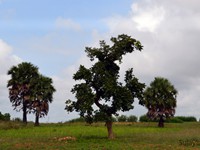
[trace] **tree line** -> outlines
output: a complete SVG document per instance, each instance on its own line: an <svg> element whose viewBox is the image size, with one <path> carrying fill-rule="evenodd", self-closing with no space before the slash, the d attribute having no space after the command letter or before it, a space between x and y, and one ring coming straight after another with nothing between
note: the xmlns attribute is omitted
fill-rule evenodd
<svg viewBox="0 0 200 150"><path fill-rule="evenodd" d="M112 121L115 122L131 122L129 123L134 122L155 122L159 121L157 119L153 120L148 117L147 114L145 114L138 117L134 115L127 116L125 115L121 115L116 117L112 117ZM193 122L197 122L197 119L193 116L173 116L175 117L167 118L165 121L165 122L170 123L176 123ZM85 119L81 117L77 118L75 118L67 121L64 123L73 123L77 122L75 123L85 122Z"/></svg>
<svg viewBox="0 0 200 150"><path fill-rule="evenodd" d="M111 40L112 45L108 45L104 40L100 41L100 47L86 47L85 50L86 54L93 63L92 67L87 68L83 65L80 66L77 72L73 75L73 79L79 82L74 85L71 91L75 96L76 100L67 99L65 103L66 105L65 109L67 112L71 112L75 111L80 113L80 117L84 118L86 122L91 123L100 120L105 122L108 132L108 138L114 138L114 134L112 128L113 116L118 116L119 111L125 112L134 108L133 103L135 99L138 99L140 104L148 109L147 115L150 119L154 119L158 118L158 127L164 127L164 121L166 118L173 117L175 113L177 91L167 78L159 77L155 77L148 87L143 83L140 82L133 72L133 68L129 68L125 73L124 80L123 82L119 81L120 73L120 66L125 55L137 51L143 51L143 46L139 41L125 34L121 34L116 37L112 37ZM8 81L9 95L10 101L15 110L23 110L23 120L26 124L27 120L26 117L27 113L35 113L36 117L35 125L39 125L39 118L48 114L48 104L52 102L55 89L52 84L52 79L42 75L38 72L38 68L30 63L24 62L17 66L13 66L8 72L8 75L11 75L11 79Z"/></svg>

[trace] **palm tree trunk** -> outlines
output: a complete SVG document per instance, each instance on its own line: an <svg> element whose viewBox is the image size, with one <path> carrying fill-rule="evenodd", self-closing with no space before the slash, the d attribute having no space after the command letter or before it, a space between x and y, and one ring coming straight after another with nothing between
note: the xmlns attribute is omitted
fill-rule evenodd
<svg viewBox="0 0 200 150"><path fill-rule="evenodd" d="M27 124L27 105L25 101L23 103L23 123Z"/></svg>
<svg viewBox="0 0 200 150"><path fill-rule="evenodd" d="M164 121L163 116L160 116L159 123L158 122L158 127L162 127L163 129L164 125Z"/></svg>
<svg viewBox="0 0 200 150"><path fill-rule="evenodd" d="M40 113L36 112L35 121L35 126L39 126L39 114Z"/></svg>
<svg viewBox="0 0 200 150"><path fill-rule="evenodd" d="M108 138L110 139L114 139L114 134L112 128L112 121L107 121L106 123L108 134Z"/></svg>

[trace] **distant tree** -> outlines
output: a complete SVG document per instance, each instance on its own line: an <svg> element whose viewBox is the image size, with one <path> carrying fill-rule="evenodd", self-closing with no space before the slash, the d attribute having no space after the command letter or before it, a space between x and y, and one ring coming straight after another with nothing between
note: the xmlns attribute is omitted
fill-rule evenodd
<svg viewBox="0 0 200 150"><path fill-rule="evenodd" d="M4 116L4 121L10 121L10 117L11 117L9 113L5 113Z"/></svg>
<svg viewBox="0 0 200 150"><path fill-rule="evenodd" d="M112 139L114 137L112 129L112 115L116 115L118 111L127 111L133 108L132 103L134 102L134 98L142 99L143 90L145 85L139 82L137 78L133 74L133 69L127 70L125 74L125 85L118 81L120 68L119 63L121 63L122 59L125 54L133 52L135 50L142 51L142 46L139 41L134 39L129 36L122 34L124 35L119 35L116 39L115 37L111 38L112 46L107 45L104 41L100 41L100 48L96 48L86 47L85 53L86 52L91 61L95 60L95 64L90 68L88 69L81 65L78 71L74 74L73 79L82 81L75 85L72 89L72 93L75 94L77 101L66 100L66 110L69 112L76 111L80 113L80 116L85 118L87 122L91 123L97 119L104 120L106 124L108 131L108 138Z"/></svg>
<svg viewBox="0 0 200 150"><path fill-rule="evenodd" d="M35 126L39 126L39 118L42 117L43 117L48 114L49 108L49 102L50 104L53 100L53 94L55 91L55 89L52 84L53 83L51 78L40 75L36 81L36 82L33 89L34 93L34 100L33 98L31 107L32 105L33 114L34 112L36 117L35 120Z"/></svg>
<svg viewBox="0 0 200 150"><path fill-rule="evenodd" d="M5 121L10 121L10 114L8 113L2 114L0 111L0 120Z"/></svg>
<svg viewBox="0 0 200 150"><path fill-rule="evenodd" d="M122 115L118 117L117 116L118 122L126 122L127 120L127 116L123 115Z"/></svg>
<svg viewBox="0 0 200 150"><path fill-rule="evenodd" d="M137 122L138 119L137 116L132 115L128 117L127 116L127 121L130 122Z"/></svg>
<svg viewBox="0 0 200 150"><path fill-rule="evenodd" d="M177 118L183 121L184 122L197 122L197 121L196 117L192 116L178 116L174 117Z"/></svg>
<svg viewBox="0 0 200 150"><path fill-rule="evenodd" d="M139 117L139 122L149 122L150 121L149 117L145 114Z"/></svg>
<svg viewBox="0 0 200 150"><path fill-rule="evenodd" d="M7 86L9 89L9 98L11 103L14 108L14 110L20 111L21 109L23 112L23 122L26 123L27 123L27 112L30 110L31 106L30 99L33 95L31 89L33 88L35 81L36 77L37 79L39 75L38 70L38 68L30 63L24 62L16 66L14 66L8 71L8 75L12 76L11 77L11 78L8 82Z"/></svg>
<svg viewBox="0 0 200 150"><path fill-rule="evenodd" d="M144 94L144 99L143 103L148 110L147 116L151 118L152 119L159 119L158 127L164 127L164 119L169 117L174 116L175 112L176 103L177 91L174 87L167 79L160 77L156 77L154 81L150 83L150 86L145 89Z"/></svg>

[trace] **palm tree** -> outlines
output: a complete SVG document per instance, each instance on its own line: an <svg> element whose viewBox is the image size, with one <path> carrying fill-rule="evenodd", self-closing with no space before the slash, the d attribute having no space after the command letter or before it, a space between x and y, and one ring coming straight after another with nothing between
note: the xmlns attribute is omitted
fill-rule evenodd
<svg viewBox="0 0 200 150"><path fill-rule="evenodd" d="M148 111L147 115L152 119L159 119L158 127L164 127L164 119L167 118L174 116L175 112L176 103L177 91L174 87L167 79L160 77L156 77L154 81L150 83L150 87L147 87L145 91L144 92L144 99L143 103L148 110Z"/></svg>
<svg viewBox="0 0 200 150"><path fill-rule="evenodd" d="M16 66L14 66L8 71L8 75L11 75L11 79L8 82L7 86L9 89L9 98L11 103L14 108L14 110L20 111L21 109L23 112L23 122L26 123L27 123L27 112L30 111L31 104L30 102L32 94L31 90L34 85L34 80L39 77L38 68L30 63L24 62Z"/></svg>
<svg viewBox="0 0 200 150"><path fill-rule="evenodd" d="M39 126L39 118L44 116L48 114L49 108L49 102L50 104L53 100L53 94L55 91L55 90L52 84L52 79L44 76L40 75L36 82L37 82L34 87L34 92L35 90L34 97L34 101L33 99L32 104L33 112L34 112L36 117L35 120L35 126Z"/></svg>

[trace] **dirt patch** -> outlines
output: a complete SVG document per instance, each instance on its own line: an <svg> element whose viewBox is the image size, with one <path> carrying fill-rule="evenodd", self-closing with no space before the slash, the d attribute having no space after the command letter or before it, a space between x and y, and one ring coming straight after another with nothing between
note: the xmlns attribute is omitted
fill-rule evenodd
<svg viewBox="0 0 200 150"><path fill-rule="evenodd" d="M75 137L67 136L65 137L54 137L54 140L59 141L75 141L77 139Z"/></svg>

